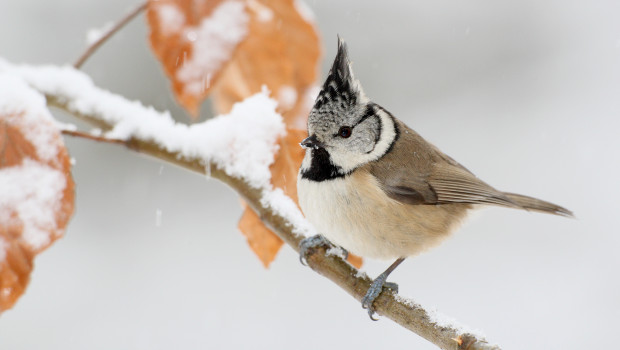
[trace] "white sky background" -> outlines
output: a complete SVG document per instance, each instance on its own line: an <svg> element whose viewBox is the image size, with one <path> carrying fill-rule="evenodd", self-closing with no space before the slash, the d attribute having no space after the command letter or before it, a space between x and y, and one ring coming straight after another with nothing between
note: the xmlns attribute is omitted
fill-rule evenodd
<svg viewBox="0 0 620 350"><path fill-rule="evenodd" d="M400 284L401 293L475 328L505 348L550 349L613 348L620 314L620 240L617 198L620 194L620 3L611 0L571 4L561 1L488 2L484 1L395 1L388 6L376 1L320 1L309 1L325 43L324 75L335 53L337 32L347 41L356 74L371 99L378 102L490 184L502 190L527 194L561 204L576 212L577 220L497 208L483 211L453 237L438 248L406 262L391 276ZM400 348L435 349L429 343L387 320L371 322L360 305L330 282L300 265L294 252L285 246L270 270L264 270L235 228L240 212L237 197L221 183L134 154L113 146L68 139L69 150L76 161L77 209L66 236L37 258L30 287L14 308L0 316L0 349L171 349L252 348L256 349L367 348ZM0 4L0 55L13 62L61 64L74 61L83 49L86 32L122 15L130 5L123 1L12 1ZM168 83L148 48L144 18L140 17L101 49L83 68L101 87L170 111L180 120L187 120L171 100ZM373 261L364 267L373 277L389 264Z"/></svg>

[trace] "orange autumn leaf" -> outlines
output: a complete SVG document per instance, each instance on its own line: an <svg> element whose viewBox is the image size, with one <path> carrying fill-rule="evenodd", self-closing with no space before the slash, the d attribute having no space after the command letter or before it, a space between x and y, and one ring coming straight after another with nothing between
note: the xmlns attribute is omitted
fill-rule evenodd
<svg viewBox="0 0 620 350"><path fill-rule="evenodd" d="M304 156L305 152L303 148L298 144L307 136L307 130L301 130L288 128L286 135L279 140L279 149L274 162L270 167L272 175L271 181L274 187L281 188L288 197L292 198L297 203L298 201L297 188L296 184L298 171Z"/></svg>
<svg viewBox="0 0 620 350"><path fill-rule="evenodd" d="M349 253L347 259L348 262L352 265L358 269L362 267L363 263L363 259L360 257L356 255Z"/></svg>
<svg viewBox="0 0 620 350"><path fill-rule="evenodd" d="M23 293L28 285L34 257L63 235L74 208L74 185L70 171L70 160L59 131L44 106L44 102L41 96L41 105L43 109L7 111L5 108L0 116L0 185L0 243L0 312L11 308ZM15 88L26 88L17 84ZM32 95L37 93L29 91Z"/></svg>
<svg viewBox="0 0 620 350"><path fill-rule="evenodd" d="M171 81L174 94L178 102L195 118L198 114L200 104L209 93L212 85L218 78L220 70L226 65L239 42L246 36L248 19L245 2L240 0L148 0L147 18L150 29L150 42L152 50L161 63L165 72Z"/></svg>
<svg viewBox="0 0 620 350"><path fill-rule="evenodd" d="M299 11L301 2L293 0L251 0L247 2L250 15L249 32L246 38L240 43L228 65L224 68L215 87L214 96L215 107L220 112L228 112L234 103L240 101L261 90L263 85L267 86L279 103L279 112L283 115L288 126L304 129L308 112L313 102L320 55L320 41L314 25L306 18L308 15Z"/></svg>
<svg viewBox="0 0 620 350"><path fill-rule="evenodd" d="M212 88L217 85L219 91L214 97L217 110L223 113L229 111L233 104L259 91L264 84L273 92L280 102L280 110L286 118L302 116L316 79L319 54L319 38L313 25L307 20L307 10L300 11L301 2L297 0L148 0L147 17L150 29L150 41L152 49L172 83L173 91L178 102L196 118L200 104L210 93ZM301 127L304 121L293 126Z"/></svg>
<svg viewBox="0 0 620 350"><path fill-rule="evenodd" d="M280 248L283 244L282 240L263 225L258 215L244 204L246 208L243 213L238 225L238 229L243 232L251 248L265 267L268 267L275 257Z"/></svg>

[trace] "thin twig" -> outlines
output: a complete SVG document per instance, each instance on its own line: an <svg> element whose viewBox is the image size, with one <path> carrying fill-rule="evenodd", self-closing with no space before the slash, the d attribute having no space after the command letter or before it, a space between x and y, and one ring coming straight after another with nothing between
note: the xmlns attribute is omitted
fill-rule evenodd
<svg viewBox="0 0 620 350"><path fill-rule="evenodd" d="M97 40L88 46L82 54L76 61L73 66L78 69L82 66L87 59L107 40L124 26L147 7L148 1L145 1L139 5L127 14L116 23L103 35Z"/></svg>
<svg viewBox="0 0 620 350"><path fill-rule="evenodd" d="M113 139L107 138L102 136L98 136L83 132L79 131L67 130L65 129L61 131L61 133L66 135L83 138L99 142L103 142L107 143L125 145L126 141L125 140Z"/></svg>

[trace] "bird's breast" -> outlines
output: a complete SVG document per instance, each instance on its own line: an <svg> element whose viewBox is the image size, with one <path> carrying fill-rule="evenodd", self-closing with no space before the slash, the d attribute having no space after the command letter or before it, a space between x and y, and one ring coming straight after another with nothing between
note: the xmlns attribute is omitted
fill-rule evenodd
<svg viewBox="0 0 620 350"><path fill-rule="evenodd" d="M467 208L443 208L439 206L403 204L390 198L386 195L373 175L361 169L345 176L319 182L306 179L300 174L298 178L298 193L300 206L306 217L318 231L331 241L355 254L370 258L389 259L411 256L424 249L437 243L454 229L454 223L459 221L464 215Z"/></svg>

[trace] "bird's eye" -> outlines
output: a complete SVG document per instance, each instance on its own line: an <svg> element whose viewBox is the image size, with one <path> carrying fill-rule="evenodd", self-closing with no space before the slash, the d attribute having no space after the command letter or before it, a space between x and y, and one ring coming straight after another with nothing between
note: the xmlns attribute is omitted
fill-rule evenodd
<svg viewBox="0 0 620 350"><path fill-rule="evenodd" d="M352 132L352 131L351 127L345 126L344 126L339 129L338 135L343 138L347 138L351 136Z"/></svg>

